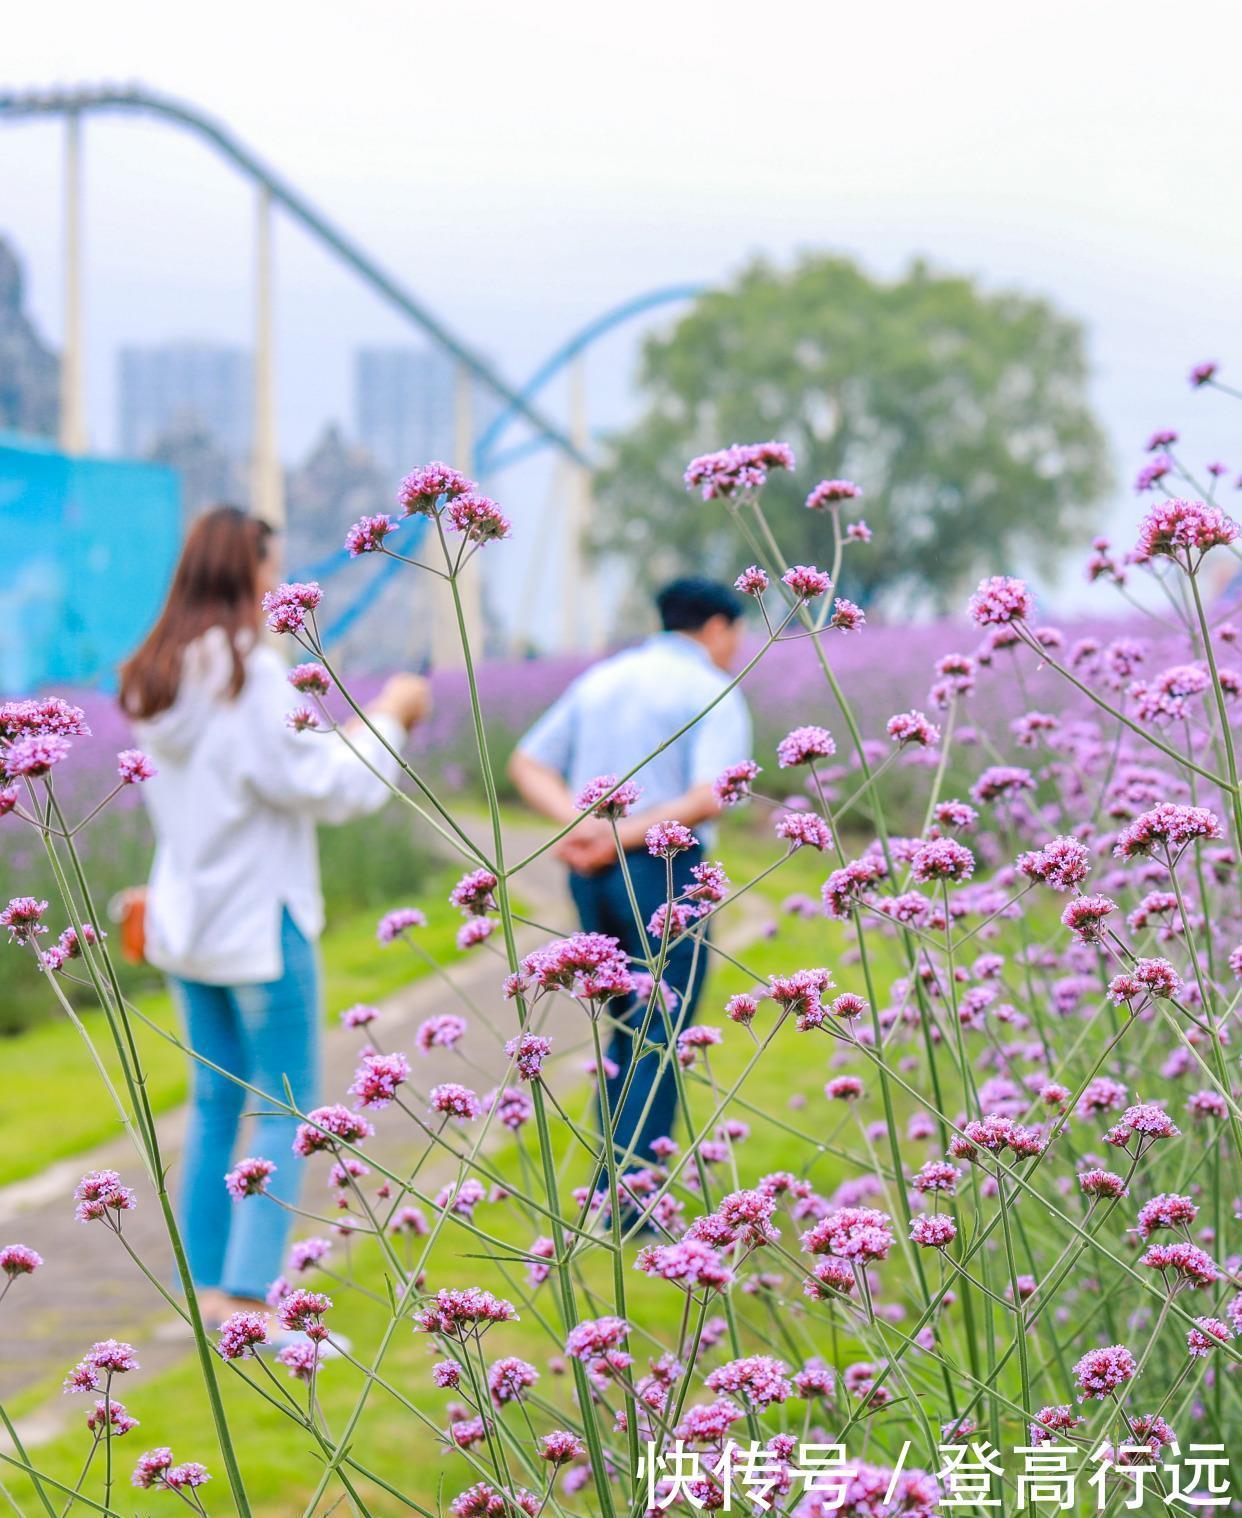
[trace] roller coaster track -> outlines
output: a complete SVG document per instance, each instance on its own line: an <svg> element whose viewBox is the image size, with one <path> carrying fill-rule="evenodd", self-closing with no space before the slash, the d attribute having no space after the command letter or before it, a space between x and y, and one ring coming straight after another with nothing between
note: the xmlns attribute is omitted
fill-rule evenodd
<svg viewBox="0 0 1242 1518"><path fill-rule="evenodd" d="M473 446L475 469L480 475L502 469L549 447L579 466L590 468L592 462L580 445L536 406L537 397L555 377L597 341L625 323L659 307L694 299L704 287L694 284L670 285L628 299L591 320L546 358L523 385L515 389L388 271L221 123L196 107L137 85L104 85L0 92L0 124L39 118L80 118L87 114L119 113L153 116L189 130L215 149L382 298L434 342L501 401L500 409ZM375 603L398 566L395 560L373 577L325 630L330 642L339 638ZM328 578L348 561L342 550L298 571L303 577ZM517 422L528 422L534 434L502 451L499 446L503 435Z"/></svg>
<svg viewBox="0 0 1242 1518"><path fill-rule="evenodd" d="M423 303L351 238L221 124L195 107L138 86L107 86L0 93L0 123L40 117L68 117L107 113L152 115L190 130L215 148L245 176L262 188L299 224L344 263L377 294L431 338L504 403L505 410L528 422L546 442L580 465L590 464L564 430L547 418L519 391L515 390Z"/></svg>

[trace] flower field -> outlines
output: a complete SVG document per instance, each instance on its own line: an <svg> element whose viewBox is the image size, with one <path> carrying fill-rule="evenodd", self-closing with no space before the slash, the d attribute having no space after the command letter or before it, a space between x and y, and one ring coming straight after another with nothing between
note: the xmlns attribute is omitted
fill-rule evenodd
<svg viewBox="0 0 1242 1518"><path fill-rule="evenodd" d="M757 628L737 679L757 712L755 757L721 775L722 855L676 887L677 858L696 840L674 816L646 834L669 885L639 961L602 934L528 935L513 900L533 859L507 856L500 765L514 735L563 685L573 666L482 667L441 683L438 717L403 763L401 797L460 857L458 943L489 966L504 1021L504 1078L484 1090L471 1062L487 1033L469 999L449 999L407 1048L388 1047L382 1017L358 1016L354 1081L300 1120L295 1150L310 1168L305 1227L263 1311L205 1323L189 1282L144 1082L136 1009L98 935L91 855L74 825L115 782L122 803L144 778L135 758L110 777L76 760L97 717L65 702L11 703L2 710L10 863L48 871L0 914L13 948L66 1015L80 996L95 996L121 1073L111 1093L135 1135L134 1165L163 1211L181 1276L151 1285L191 1329L197 1354L147 1394L132 1345L102 1339L64 1372L83 1412L72 1438L2 1457L28 1511L267 1513L637 1518L719 1511L884 1518L957 1512L1227 1512L1242 1496L1228 1441L1242 1422L1242 1258L1238 1243L1242 793L1235 739L1242 670L1228 587L1237 572L1239 529L1215 500L1220 473L1197 480L1166 432L1153 438L1131 540L1091 549L1102 620L1072 629L1051 625L1023 580L1001 572L982 581L951 626L874 629L849 595L852 562L867 551L864 483L806 481L825 544L820 565L789 565L762 511L768 475L797 465L781 443L734 446L691 463L687 510L732 512L754 555L737 571ZM456 472L430 464L403 483L399 517L364 517L347 539L354 554L395 552L408 517L428 517L449 590L476 552L503 553L509 526L499 508ZM675 1075L685 1120L643 1154L625 1149L595 1075L623 1012L639 1057ZM334 742L343 693L317 633L318 585L300 583L268 596L269 624L315 663L298 722ZM125 1249L134 1178L106 1171L84 1177L75 1197L84 1250ZM683 940L713 969L698 1021L688 1021L662 981L671 947ZM6 1312L38 1300L41 1260L17 1241L1 1252ZM578 799L579 811L616 821L634 806L642 776L607 775ZM250 1155L222 1178L239 1207L265 1207L268 1174L293 1156ZM381 943L419 942L421 910L382 917ZM374 1140L400 1128L418 1157L408 1169L380 1160ZM729 934L757 901L766 926ZM291 1113L283 1092L250 1094Z"/></svg>

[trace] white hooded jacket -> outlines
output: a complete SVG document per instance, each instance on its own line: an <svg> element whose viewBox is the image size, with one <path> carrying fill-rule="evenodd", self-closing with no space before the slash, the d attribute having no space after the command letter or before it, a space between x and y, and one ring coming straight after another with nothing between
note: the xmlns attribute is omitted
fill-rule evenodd
<svg viewBox="0 0 1242 1518"><path fill-rule="evenodd" d="M280 927L284 908L307 939L318 938L324 919L315 831L316 822L339 823L380 810L398 773L397 763L369 731L351 738L365 762L335 734L292 731L284 719L299 699L286 680L287 669L273 649L259 643L247 654L245 685L234 699L226 692L233 665L224 629L213 629L187 648L180 688L174 705L153 719L134 723L136 740L156 764L159 773L142 787L157 839L147 901L146 954L152 964L179 978L218 985L263 984L281 977ZM405 738L397 721L381 716L373 725L396 750Z"/></svg>

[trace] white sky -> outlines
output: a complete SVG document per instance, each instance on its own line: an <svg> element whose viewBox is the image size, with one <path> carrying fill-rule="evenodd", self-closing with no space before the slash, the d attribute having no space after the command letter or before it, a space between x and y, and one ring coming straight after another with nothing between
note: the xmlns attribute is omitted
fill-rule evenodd
<svg viewBox="0 0 1242 1518"><path fill-rule="evenodd" d="M1049 294L1090 325L1096 405L1114 441L1119 479L1114 520L1133 519L1130 481L1146 430L1167 423L1184 427L1188 459L1220 456L1242 469L1236 416L1223 397L1191 394L1184 373L1200 357L1242 362L1242 208L1237 195L1242 99L1232 75L1242 37L1242 9L1223 0L1003 4L980 0L945 5L636 0L623 7L554 0L525 4L226 0L191 8L124 0L101 6L73 2L10 17L3 82L10 86L130 79L188 99L218 117L518 381L567 333L602 309L652 285L723 278L757 250L780 258L806 247L842 249L887 273L918 252L947 268ZM88 122L88 367L92 439L111 444L115 347L181 336L249 338L249 192L199 141L151 121L99 119ZM359 341L405 341L405 326L290 225L278 234L282 442L296 456L328 415L348 419L349 355ZM0 127L0 227L27 255L35 312L53 337L60 333L58 129L49 123ZM638 332L629 330L595 353L589 368L595 425L622 420Z"/></svg>

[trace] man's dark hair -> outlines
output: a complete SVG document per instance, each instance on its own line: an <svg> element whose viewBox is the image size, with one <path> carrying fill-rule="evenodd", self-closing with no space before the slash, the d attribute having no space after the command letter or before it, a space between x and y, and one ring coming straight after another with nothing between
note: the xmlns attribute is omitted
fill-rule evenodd
<svg viewBox="0 0 1242 1518"><path fill-rule="evenodd" d="M696 631L714 616L722 615L733 623L743 615L744 604L740 596L729 586L701 576L687 576L675 579L657 593L656 602L665 631Z"/></svg>

